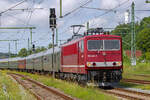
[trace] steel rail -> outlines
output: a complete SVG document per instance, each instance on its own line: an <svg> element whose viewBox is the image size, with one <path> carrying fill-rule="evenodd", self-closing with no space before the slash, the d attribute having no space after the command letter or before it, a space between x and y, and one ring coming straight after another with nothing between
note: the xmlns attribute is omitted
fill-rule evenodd
<svg viewBox="0 0 150 100"><path fill-rule="evenodd" d="M150 81L146 80L142 80L130 79L122 79L122 82L134 83L139 84L150 84Z"/></svg>
<svg viewBox="0 0 150 100"><path fill-rule="evenodd" d="M26 76L14 73L7 73L16 79L15 75L23 78L31 82L32 83L33 83L41 87L42 88L46 89L46 90L51 92L58 96L59 96L65 99L66 100L80 100L78 99L77 99L65 94L64 93L57 90L53 88L47 86L41 83L26 77ZM39 96L35 93L31 93L35 95L35 96L38 100L42 100L40 96ZM22 84L20 81L19 83L22 85ZM17 80L17 82L18 82L18 81ZM23 86L24 88L24 85ZM32 92L32 91L31 90L31 92Z"/></svg>
<svg viewBox="0 0 150 100"><path fill-rule="evenodd" d="M146 100L142 98L149 98L150 100L150 94L141 92L133 91L134 90L129 90L121 88L115 88L113 89L107 90L103 90L103 92L107 92L105 93L116 95L116 96L128 99L133 100ZM120 93L123 92L124 92L124 94ZM134 96L135 94L136 96L136 97ZM138 95L140 97L137 97ZM118 91L120 92L115 92ZM129 96L129 94L130 94L130 95Z"/></svg>

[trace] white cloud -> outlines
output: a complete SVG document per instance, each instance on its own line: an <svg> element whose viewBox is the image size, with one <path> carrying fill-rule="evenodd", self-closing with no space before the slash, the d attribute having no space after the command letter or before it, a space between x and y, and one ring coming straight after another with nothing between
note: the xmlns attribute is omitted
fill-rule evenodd
<svg viewBox="0 0 150 100"><path fill-rule="evenodd" d="M107 25L107 20L103 18L95 18L97 19L93 19L89 21L90 27L103 27L106 23Z"/></svg>
<svg viewBox="0 0 150 100"><path fill-rule="evenodd" d="M111 9L118 5L119 3L119 1L117 0L102 0L101 3L101 8L110 9Z"/></svg>

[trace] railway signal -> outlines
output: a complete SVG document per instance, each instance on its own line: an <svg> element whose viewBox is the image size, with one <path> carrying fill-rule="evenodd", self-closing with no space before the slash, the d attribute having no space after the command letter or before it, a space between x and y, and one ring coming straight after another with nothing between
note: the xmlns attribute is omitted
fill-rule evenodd
<svg viewBox="0 0 150 100"><path fill-rule="evenodd" d="M50 17L49 15L50 19L49 22L50 20L50 28L56 28L56 21L55 8L50 8Z"/></svg>
<svg viewBox="0 0 150 100"><path fill-rule="evenodd" d="M32 48L33 53L35 50L35 45L33 43Z"/></svg>
<svg viewBox="0 0 150 100"><path fill-rule="evenodd" d="M50 8L50 12L49 21L50 27L52 30L52 46L53 50L52 57L52 67L53 77L55 77L54 66L54 38L56 26L56 19L55 8Z"/></svg>

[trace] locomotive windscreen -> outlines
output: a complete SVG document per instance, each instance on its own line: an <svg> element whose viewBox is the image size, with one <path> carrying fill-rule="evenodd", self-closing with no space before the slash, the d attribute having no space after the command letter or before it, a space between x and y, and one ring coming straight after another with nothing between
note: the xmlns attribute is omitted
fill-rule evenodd
<svg viewBox="0 0 150 100"><path fill-rule="evenodd" d="M119 40L104 40L104 49L107 50L119 50L120 49L120 45Z"/></svg>
<svg viewBox="0 0 150 100"><path fill-rule="evenodd" d="M120 44L119 40L88 40L88 50L90 51L103 50L119 50L120 48Z"/></svg>
<svg viewBox="0 0 150 100"><path fill-rule="evenodd" d="M98 50L103 49L103 40L88 40L88 50L91 50L89 51L94 50Z"/></svg>

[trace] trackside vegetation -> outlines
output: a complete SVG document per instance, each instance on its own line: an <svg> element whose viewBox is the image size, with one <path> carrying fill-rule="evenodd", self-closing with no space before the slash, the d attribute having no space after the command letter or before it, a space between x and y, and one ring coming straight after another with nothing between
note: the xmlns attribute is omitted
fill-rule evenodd
<svg viewBox="0 0 150 100"><path fill-rule="evenodd" d="M0 100L36 100L34 96L29 93L29 92L25 90L14 81L11 79L11 77L6 74L6 71L0 71Z"/></svg>
<svg viewBox="0 0 150 100"><path fill-rule="evenodd" d="M136 66L131 66L130 62L130 58L128 58L124 53L124 63L123 68L124 66L123 73L123 78L133 79L142 80L149 80L150 82L150 64L149 62L141 62L141 60L142 58L137 59L137 63ZM133 88L137 88L145 90L149 90L150 89L150 85L141 85L137 84L125 83L121 81L120 84L121 85L127 87ZM137 75L145 75L149 76L149 77L139 76Z"/></svg>
<svg viewBox="0 0 150 100"><path fill-rule="evenodd" d="M98 88L90 87L82 87L75 83L61 80L59 79L53 79L52 77L43 75L32 74L23 72L17 72L13 71L16 73L19 73L25 75L26 75L31 78L40 82L48 86L56 88L62 91L66 94L71 95L73 97L77 98L81 100L118 100L115 97L111 96L108 95L101 92ZM6 72L8 72L7 70Z"/></svg>

